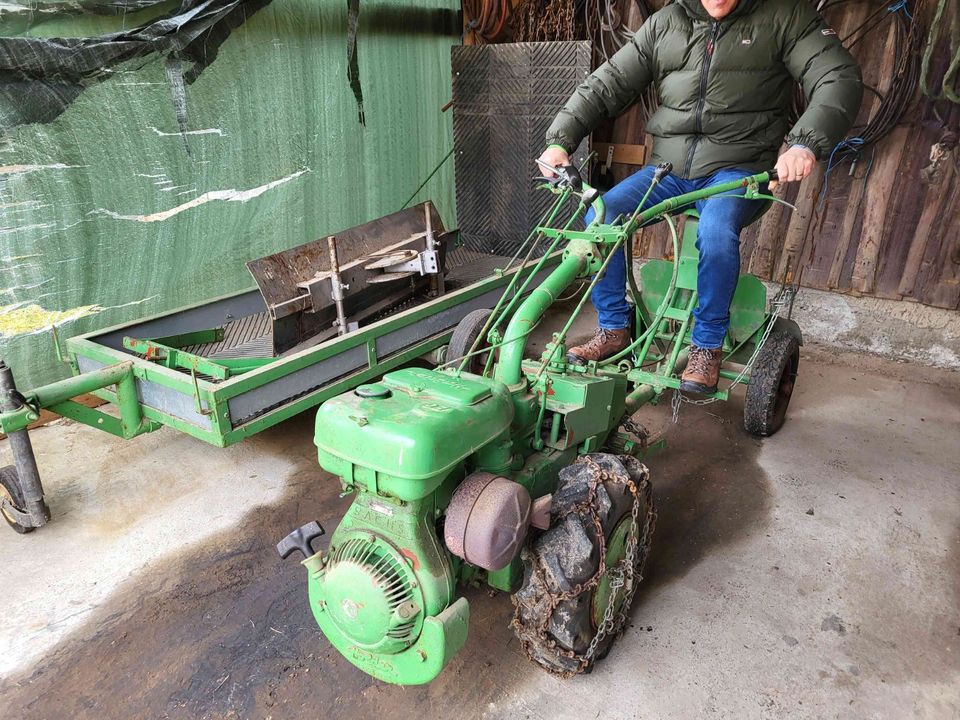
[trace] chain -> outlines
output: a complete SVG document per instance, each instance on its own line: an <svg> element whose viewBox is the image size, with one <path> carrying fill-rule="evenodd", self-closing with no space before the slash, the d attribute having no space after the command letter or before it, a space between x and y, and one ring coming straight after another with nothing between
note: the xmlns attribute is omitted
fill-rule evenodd
<svg viewBox="0 0 960 720"><path fill-rule="evenodd" d="M649 443L650 433L648 429L643 425L637 422L628 416L621 425L626 432L635 436L640 442L642 452L646 452Z"/></svg>
<svg viewBox="0 0 960 720"><path fill-rule="evenodd" d="M784 310L792 307L797 288L793 286L784 286L771 301L771 315L766 327L750 358L743 368L730 384L730 388L736 387L743 379L751 374L760 352L772 331L777 319L783 314ZM674 390L671 401L672 419L673 424L678 423L681 404L688 404L696 406L703 406L711 404L717 401L715 397L700 399L695 399L684 396L679 390Z"/></svg>
<svg viewBox="0 0 960 720"><path fill-rule="evenodd" d="M624 477L605 471L590 456L580 456L575 462L587 464L591 475L587 499L570 508L554 521L559 521L571 513L588 514L597 534L599 554L598 569L592 577L565 592L547 592L545 609L539 622L531 629L523 625L520 615L520 605L514 596L515 612L511 625L515 630L525 653L536 662L532 647L534 640L542 648L551 650L557 658L565 658L577 662L574 670L563 671L547 667L548 671L566 679L581 672L592 663L599 647L606 637L619 635L626 625L628 611L637 585L642 578L636 565L639 531L640 490L651 507L652 492L646 468L631 456L618 456L623 463L636 463L643 479L639 489L628 474ZM610 577L610 596L597 632L582 655L559 646L548 634L548 625L558 605L598 586L605 575ZM625 485L632 496L631 525L624 556L617 564L610 568L606 567L606 538L596 505L596 488L606 480ZM655 513L649 512L645 521L642 535L645 547L649 547ZM533 569L541 587L549 587L543 576L544 570L538 559L534 558ZM621 588L624 592L620 611L616 611L617 600Z"/></svg>
<svg viewBox="0 0 960 720"><path fill-rule="evenodd" d="M584 33L576 7L576 0L524 0L515 7L515 41L522 42L572 40L583 37Z"/></svg>

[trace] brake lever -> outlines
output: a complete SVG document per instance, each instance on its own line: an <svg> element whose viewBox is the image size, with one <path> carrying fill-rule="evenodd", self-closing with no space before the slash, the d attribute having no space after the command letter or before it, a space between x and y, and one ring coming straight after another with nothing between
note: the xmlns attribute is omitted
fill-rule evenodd
<svg viewBox="0 0 960 720"><path fill-rule="evenodd" d="M557 176L552 177L540 176L534 176L531 181L546 183L552 186L556 186L560 183L561 179Z"/></svg>
<svg viewBox="0 0 960 720"><path fill-rule="evenodd" d="M582 179L578 170L574 165L570 164L563 166L551 166L538 158L534 161L543 168L554 175L557 180L547 179L554 187L566 185L577 191L582 189Z"/></svg>

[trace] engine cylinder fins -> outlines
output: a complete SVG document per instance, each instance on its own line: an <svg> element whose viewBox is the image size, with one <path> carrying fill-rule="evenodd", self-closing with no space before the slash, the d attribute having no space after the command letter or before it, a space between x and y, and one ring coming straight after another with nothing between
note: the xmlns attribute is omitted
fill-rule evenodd
<svg viewBox="0 0 960 720"><path fill-rule="evenodd" d="M369 533L347 538L332 551L322 581L322 600L325 609L334 625L357 646L369 651L387 654L400 652L410 646L419 634L422 623L423 599L413 572L406 560L394 547L381 538Z"/></svg>
<svg viewBox="0 0 960 720"><path fill-rule="evenodd" d="M528 491L516 482L487 472L474 472L458 486L449 504L444 525L444 540L450 552L469 563L490 571L498 570L508 565L518 552L524 542L530 522L532 504Z"/></svg>

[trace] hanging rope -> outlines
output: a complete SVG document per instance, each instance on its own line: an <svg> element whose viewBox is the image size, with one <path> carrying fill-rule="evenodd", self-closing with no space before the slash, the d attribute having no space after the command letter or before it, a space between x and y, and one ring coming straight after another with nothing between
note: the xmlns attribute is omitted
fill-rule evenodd
<svg viewBox="0 0 960 720"><path fill-rule="evenodd" d="M510 0L463 0L463 8L467 25L467 30L472 34L475 44L485 44L496 42L505 29L510 13Z"/></svg>

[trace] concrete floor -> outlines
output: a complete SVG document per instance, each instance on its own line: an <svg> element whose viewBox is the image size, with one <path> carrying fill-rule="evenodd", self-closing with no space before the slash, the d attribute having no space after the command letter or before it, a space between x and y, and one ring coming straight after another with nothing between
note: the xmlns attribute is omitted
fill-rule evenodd
<svg viewBox="0 0 960 720"><path fill-rule="evenodd" d="M25 537L0 528L5 623L0 630L0 718L403 718L414 716L478 718L960 718L960 375L807 346L788 423L776 437L761 442L746 435L741 426L742 398L704 408L683 406L679 425L670 424L668 407L643 410L647 426L665 431L670 448L649 460L660 514L648 571L634 603L632 625L593 674L562 682L526 662L508 625L512 610L508 596L467 589L472 614L469 644L428 688L398 688L369 679L337 655L318 632L307 607L302 567L277 557L272 545L292 528L312 518L332 530L349 501L317 466L311 443L311 417L298 418L224 451L166 430L125 443L83 426L62 422L32 433L53 513L52 525ZM0 464L10 461L6 443L0 443Z"/></svg>

